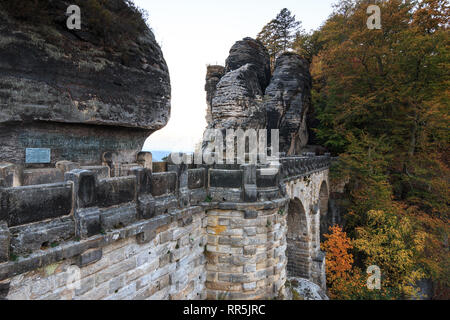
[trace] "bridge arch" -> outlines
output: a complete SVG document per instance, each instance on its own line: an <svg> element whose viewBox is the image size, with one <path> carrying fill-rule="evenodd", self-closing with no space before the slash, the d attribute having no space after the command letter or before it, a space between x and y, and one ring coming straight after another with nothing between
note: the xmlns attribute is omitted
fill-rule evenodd
<svg viewBox="0 0 450 320"><path fill-rule="evenodd" d="M328 186L325 180L321 184L319 194L319 200L320 222L320 241L324 241L325 240L323 236L324 234L328 233L328 231L329 227L333 225L332 217L329 213L328 208L329 193Z"/></svg>
<svg viewBox="0 0 450 320"><path fill-rule="evenodd" d="M295 276L309 279L311 268L310 245L311 242L310 229L305 209L301 201L297 197L290 200L287 219L287 249L286 251L288 260L287 265L287 271L289 276Z"/></svg>

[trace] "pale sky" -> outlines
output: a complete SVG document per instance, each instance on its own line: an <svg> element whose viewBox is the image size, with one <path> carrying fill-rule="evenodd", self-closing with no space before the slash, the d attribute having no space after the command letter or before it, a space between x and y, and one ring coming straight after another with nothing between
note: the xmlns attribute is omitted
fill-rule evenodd
<svg viewBox="0 0 450 320"><path fill-rule="evenodd" d="M205 126L206 94L204 90L206 70L207 64L217 64L224 65L230 48L237 41L248 36L255 38L259 31L284 8L288 8L302 23L303 30L317 29L332 12L332 6L336 0L186 0L134 0L136 5L147 10L149 15L149 23L162 50L169 69L172 89L171 116L167 126L151 135L147 140L143 150L193 151L194 146L202 137Z"/></svg>

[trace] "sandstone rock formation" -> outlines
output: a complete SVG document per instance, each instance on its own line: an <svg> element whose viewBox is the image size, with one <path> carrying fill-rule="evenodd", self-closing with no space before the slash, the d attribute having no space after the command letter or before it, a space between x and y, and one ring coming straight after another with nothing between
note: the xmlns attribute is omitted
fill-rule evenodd
<svg viewBox="0 0 450 320"><path fill-rule="evenodd" d="M207 102L206 119L207 123L212 122L211 107L212 109L212 100L215 93L217 85L223 76L225 72L225 67L218 65L211 65L207 67L206 83L205 86L205 90L207 94Z"/></svg>
<svg viewBox="0 0 450 320"><path fill-rule="evenodd" d="M248 37L234 44L227 59L225 68L218 66L212 66L208 67L205 87L208 106L206 119L208 124L208 128L255 129L269 129L268 133L270 142L270 129L280 129L280 151L290 155L300 154L308 141L307 116L311 101L311 79L308 62L294 53L284 53L277 59L273 75L270 74L270 59L267 51L260 42Z"/></svg>
<svg viewBox="0 0 450 320"><path fill-rule="evenodd" d="M230 50L228 58L226 60L225 70L228 72L238 69L247 64L252 64L255 68L260 88L263 92L269 83L271 75L270 66L270 58L267 50L261 42L248 37L235 43Z"/></svg>
<svg viewBox="0 0 450 320"><path fill-rule="evenodd" d="M290 292L288 291L288 295L286 298L289 300L329 300L329 299L325 292L316 284L306 279L297 277L289 277L287 283L288 287L290 288Z"/></svg>
<svg viewBox="0 0 450 320"><path fill-rule="evenodd" d="M246 38L241 41L239 41L232 47L224 69L219 66L209 66L207 72L207 83L205 87L207 94L207 101L208 105L207 116L208 128L223 129L261 129L266 127L265 111L263 104L263 99L264 91L270 78L270 60L268 52L260 42L250 38Z"/></svg>
<svg viewBox="0 0 450 320"><path fill-rule="evenodd" d="M61 160L69 160L87 164L100 163L103 151L121 151L125 158L141 150L144 141L150 134L166 125L170 115L170 80L167 66L160 48L148 27L135 38L129 39L122 50L100 45L99 37L86 31L72 32L65 28L65 7L52 7L53 3L63 3L55 0L50 6L50 13L64 23L55 22L49 25L27 24L13 18L0 8L0 139L0 160L19 164L25 162L25 148L51 148L51 164Z"/></svg>
<svg viewBox="0 0 450 320"><path fill-rule="evenodd" d="M263 107L263 92L259 84L258 75L256 68L253 64L245 64L239 68L225 74L218 83L216 89L212 102L212 107L211 111L213 120L212 124L213 128L219 128L236 129L240 128L245 129L253 128L254 129L265 128L265 111Z"/></svg>
<svg viewBox="0 0 450 320"><path fill-rule="evenodd" d="M265 107L267 114L267 129L280 129L280 152L284 152L289 155L296 154L300 154L302 149L308 143L308 132L306 124L307 117L307 113L311 103L311 77L309 71L309 63L298 55L291 53L285 53L277 58L274 73L270 83L265 92Z"/></svg>

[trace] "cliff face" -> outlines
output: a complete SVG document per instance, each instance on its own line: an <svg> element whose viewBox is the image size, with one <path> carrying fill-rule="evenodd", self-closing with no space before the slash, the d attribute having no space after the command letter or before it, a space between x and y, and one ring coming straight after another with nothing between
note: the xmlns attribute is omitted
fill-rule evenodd
<svg viewBox="0 0 450 320"><path fill-rule="evenodd" d="M0 161L23 163L26 148L50 148L52 153L52 163L61 160L79 161L86 164L99 162L103 151L123 151L134 153L140 150L144 141L150 134L166 125L170 115L170 80L167 66L160 48L148 27L135 38L128 40L120 50L101 45L98 36L89 33L82 24L82 31L71 32L65 26L65 6L49 7L50 14L58 17L57 22L49 25L27 24L13 18L0 8L0 135L2 143L0 147Z"/></svg>
<svg viewBox="0 0 450 320"><path fill-rule="evenodd" d="M207 112L207 116L208 128L221 129L247 129L251 128L256 129L260 129L265 128L266 122L263 101L264 91L270 78L270 60L268 52L260 42L250 38L246 38L241 41L239 41L231 48L229 57L227 58L225 68L221 69L217 66L208 66L206 92L207 90L207 100L210 112Z"/></svg>
<svg viewBox="0 0 450 320"><path fill-rule="evenodd" d="M263 92L269 83L271 75L270 66L270 57L267 50L261 42L248 37L235 43L230 50L225 66L226 72L236 70L247 64L251 64L255 70L258 80L259 86Z"/></svg>
<svg viewBox="0 0 450 320"><path fill-rule="evenodd" d="M306 124L308 111L311 103L311 79L308 62L296 54L290 53L283 54L277 59L273 75L270 72L270 59L266 49L260 42L249 38L245 38L232 46L224 69L219 66L210 66L207 70L206 85L208 109L206 119L208 123L208 128L255 129L270 129L280 129L280 152L284 152L290 155L300 153L308 141L308 133Z"/></svg>
<svg viewBox="0 0 450 320"><path fill-rule="evenodd" d="M300 154L301 150L308 142L308 132L306 124L307 115L311 102L311 77L309 71L309 65L306 60L295 54L291 53L284 53L277 59L272 79L265 93L265 109L267 113L267 129L280 129L280 152L284 152L288 154Z"/></svg>
<svg viewBox="0 0 450 320"><path fill-rule="evenodd" d="M207 67L207 72L206 79L205 90L207 94L207 102L206 119L207 123L212 122L212 117L211 113L212 105L212 100L216 91L217 85L225 73L225 67L218 65L212 65Z"/></svg>

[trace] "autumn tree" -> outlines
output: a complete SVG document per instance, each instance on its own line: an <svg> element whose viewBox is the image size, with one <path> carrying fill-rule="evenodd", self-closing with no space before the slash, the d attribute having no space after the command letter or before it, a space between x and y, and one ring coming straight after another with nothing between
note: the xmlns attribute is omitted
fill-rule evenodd
<svg viewBox="0 0 450 320"><path fill-rule="evenodd" d="M315 129L317 138L340 160L331 170L336 179L349 178L346 195L348 199L345 230L354 241L353 251L356 265L362 268L364 264L374 261L383 265L386 278L395 297L400 298L409 294L411 274L431 279L445 289L449 284L448 262L450 258L448 247L448 224L450 191L449 148L449 44L448 29L449 5L447 0L402 1L390 0L377 2L381 9L382 30L369 30L366 26L368 1L345 0L338 4L334 13L315 34L312 49L313 101L320 125ZM424 236L421 241L411 236L413 232ZM382 258L384 252L389 252L392 256ZM376 221L382 221L390 227L384 227ZM400 229L407 224L408 230Z"/></svg>
<svg viewBox="0 0 450 320"><path fill-rule="evenodd" d="M282 53L290 49L301 24L288 9L284 8L280 12L274 19L264 26L260 33L258 33L257 38L259 40L265 45L269 52L272 62Z"/></svg>
<svg viewBox="0 0 450 320"><path fill-rule="evenodd" d="M349 274L352 268L353 262L353 255L349 252L353 247L350 240L340 226L335 225L329 228L330 233L323 236L327 239L323 242L322 248L326 253L326 267L327 281L332 284L339 279L348 279L350 275Z"/></svg>
<svg viewBox="0 0 450 320"><path fill-rule="evenodd" d="M367 287L367 275L359 268L354 264L354 260L352 252L353 246L352 241L342 229L341 227L337 225L329 228L329 234L324 235L326 239L322 244L322 248L326 253L326 271L328 295L332 299L347 300L370 299L392 299L391 290L385 286L379 290L372 290Z"/></svg>

